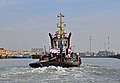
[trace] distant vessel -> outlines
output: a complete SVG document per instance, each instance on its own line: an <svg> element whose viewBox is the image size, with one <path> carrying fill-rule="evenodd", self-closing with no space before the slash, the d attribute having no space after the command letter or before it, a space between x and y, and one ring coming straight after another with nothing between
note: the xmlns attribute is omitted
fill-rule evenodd
<svg viewBox="0 0 120 83"><path fill-rule="evenodd" d="M120 54L116 54L118 55L110 55L109 57L113 58L117 58L120 59Z"/></svg>
<svg viewBox="0 0 120 83"><path fill-rule="evenodd" d="M38 62L32 63L31 63L28 65L34 68L42 67L47 66L54 66L69 67L79 67L81 64L81 59L79 55L80 54L74 54L72 51L70 42L71 34L72 33L69 33L68 37L66 32L65 34L65 28L66 24L64 24L63 20L62 22L62 17L64 17L64 16L61 12L59 16L58 14L59 22L57 25L58 31L55 31L57 32L53 35L52 36L50 32L49 35L51 42L51 46L49 50L49 54L43 55Z"/></svg>
<svg viewBox="0 0 120 83"><path fill-rule="evenodd" d="M25 55L15 55L10 58L31 58L31 55L27 54L23 54Z"/></svg>
<svg viewBox="0 0 120 83"><path fill-rule="evenodd" d="M22 58L23 55L15 55L13 56L11 57L13 58Z"/></svg>

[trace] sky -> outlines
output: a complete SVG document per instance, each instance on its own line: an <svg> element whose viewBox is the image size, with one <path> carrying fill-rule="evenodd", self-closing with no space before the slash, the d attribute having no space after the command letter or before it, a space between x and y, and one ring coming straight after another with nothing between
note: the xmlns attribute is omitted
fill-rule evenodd
<svg viewBox="0 0 120 83"><path fill-rule="evenodd" d="M32 48L41 48L45 46L48 49L50 45L50 40L48 34L50 33L54 34L56 30L57 30L56 25L58 21L57 15L61 12L65 15L64 19L63 19L67 26L65 27L67 33L72 32L71 45L72 46L74 50L81 52L90 51L90 35L92 39L91 42L91 48L93 52L97 52L103 50L108 50L108 46L110 51L120 52L120 40L119 36L120 32L120 0L0 0L0 47L3 47L7 49L16 50L29 50ZM109 38L109 46L108 43L108 36Z"/></svg>

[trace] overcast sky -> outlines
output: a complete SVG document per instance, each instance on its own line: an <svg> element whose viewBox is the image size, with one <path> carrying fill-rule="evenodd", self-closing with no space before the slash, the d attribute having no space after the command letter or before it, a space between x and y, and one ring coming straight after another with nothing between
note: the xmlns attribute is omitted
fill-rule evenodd
<svg viewBox="0 0 120 83"><path fill-rule="evenodd" d="M65 16L64 21L65 21L67 25L66 30L68 32L72 32L72 42L71 40L72 45L76 51L84 52L85 51L89 51L90 49L90 35L92 38L92 51L96 51L108 49L108 35L109 37L109 41L110 45L109 46L111 51L115 51L120 52L120 0L0 0L0 47L2 47L15 50L15 49L20 50L29 50L32 48L37 48L45 46L48 48L50 44L49 39L48 33L50 32L54 34L54 33L57 29L56 24L58 20L57 15L62 11Z"/></svg>

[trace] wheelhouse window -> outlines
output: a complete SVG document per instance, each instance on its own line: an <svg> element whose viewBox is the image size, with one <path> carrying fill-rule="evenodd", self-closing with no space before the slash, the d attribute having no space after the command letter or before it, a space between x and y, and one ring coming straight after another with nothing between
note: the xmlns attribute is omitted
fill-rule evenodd
<svg viewBox="0 0 120 83"><path fill-rule="evenodd" d="M67 48L68 44L67 45L68 41L66 39L64 40L54 40L53 42L54 48Z"/></svg>
<svg viewBox="0 0 120 83"><path fill-rule="evenodd" d="M55 40L54 42L54 46L56 47L57 46L57 42Z"/></svg>
<svg viewBox="0 0 120 83"><path fill-rule="evenodd" d="M58 43L58 48L62 48L63 47L62 42L62 40L59 40Z"/></svg>
<svg viewBox="0 0 120 83"><path fill-rule="evenodd" d="M67 41L63 41L63 46L67 47L65 46L67 46Z"/></svg>

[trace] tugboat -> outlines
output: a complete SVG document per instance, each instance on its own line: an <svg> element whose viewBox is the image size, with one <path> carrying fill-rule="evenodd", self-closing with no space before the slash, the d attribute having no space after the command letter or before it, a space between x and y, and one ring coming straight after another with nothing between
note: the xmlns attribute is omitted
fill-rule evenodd
<svg viewBox="0 0 120 83"><path fill-rule="evenodd" d="M49 50L49 53L45 55L44 55L40 58L38 62L32 63L29 64L30 67L35 68L49 66L53 66L68 67L66 68L71 67L79 67L81 64L81 59L79 54L73 53L70 42L71 34L70 32L68 36L66 32L65 33L65 28L66 24L64 24L64 21L63 23L62 18L65 16L61 13L57 16L59 19L59 23L57 23L58 32L57 30L56 33L53 35L52 36L50 32L49 34L51 46Z"/></svg>

